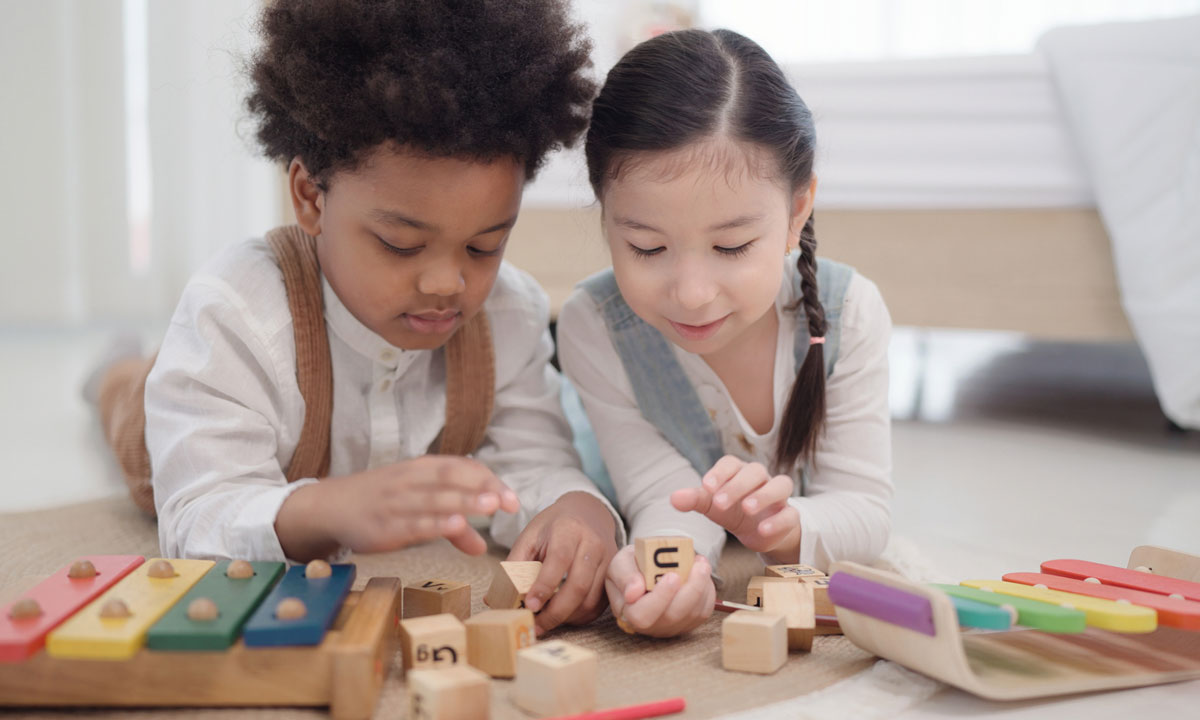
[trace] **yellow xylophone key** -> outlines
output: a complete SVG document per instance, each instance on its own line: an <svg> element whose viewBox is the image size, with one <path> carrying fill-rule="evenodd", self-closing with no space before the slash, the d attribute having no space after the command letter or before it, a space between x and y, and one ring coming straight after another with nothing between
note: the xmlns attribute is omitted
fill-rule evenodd
<svg viewBox="0 0 1200 720"><path fill-rule="evenodd" d="M149 573L159 560L151 558L49 634L45 649L51 656L67 658L126 659L133 656L143 645L148 629L173 605L214 565L214 561L177 559L169 560L176 574L172 577L152 577ZM100 612L107 602L114 599L123 601L130 611L129 617L121 618L101 618Z"/></svg>
<svg viewBox="0 0 1200 720"><path fill-rule="evenodd" d="M1094 598L1076 594L996 580L962 580L961 585L1071 608L1084 612L1087 625L1118 632L1141 633L1154 631L1157 626L1157 614L1151 609L1126 603Z"/></svg>

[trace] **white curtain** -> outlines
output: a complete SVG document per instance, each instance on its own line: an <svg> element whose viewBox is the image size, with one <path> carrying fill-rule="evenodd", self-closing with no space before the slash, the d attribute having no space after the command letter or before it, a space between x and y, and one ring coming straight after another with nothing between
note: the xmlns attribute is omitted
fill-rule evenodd
<svg viewBox="0 0 1200 720"><path fill-rule="evenodd" d="M4 219L4 262L0 262L0 327L61 327L162 323L170 314L187 277L221 246L268 230L282 215L278 169L256 157L242 102L246 90L240 67L251 46L259 0L45 0L37 2L4 0L0 28L0 95L5 105L0 127L0 156L6 164L0 183Z"/></svg>

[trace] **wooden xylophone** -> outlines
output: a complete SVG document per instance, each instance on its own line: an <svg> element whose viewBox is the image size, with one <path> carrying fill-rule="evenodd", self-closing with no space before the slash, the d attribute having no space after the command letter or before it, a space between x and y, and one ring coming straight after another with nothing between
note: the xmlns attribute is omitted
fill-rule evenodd
<svg viewBox="0 0 1200 720"><path fill-rule="evenodd" d="M993 700L1012 700L1141 686L1200 678L1200 557L1142 545L1132 551L1127 569L1071 559L1043 562L1040 573L1010 573L1001 580L966 581L959 586L925 585L850 562L834 563L828 593L845 636L863 649L976 695Z"/></svg>
<svg viewBox="0 0 1200 720"><path fill-rule="evenodd" d="M402 587L398 578L371 578L362 591L350 591L355 578L355 565L325 565L320 573L299 565L285 570L284 563L146 559L140 556L86 556L50 576L3 609L0 619L0 706L329 706L334 718L370 718L396 646Z"/></svg>

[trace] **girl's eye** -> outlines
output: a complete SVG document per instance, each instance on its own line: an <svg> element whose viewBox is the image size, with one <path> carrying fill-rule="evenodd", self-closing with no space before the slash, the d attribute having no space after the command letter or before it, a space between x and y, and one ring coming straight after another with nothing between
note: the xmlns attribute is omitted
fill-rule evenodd
<svg viewBox="0 0 1200 720"><path fill-rule="evenodd" d="M720 254L731 257L739 257L747 253L750 247L755 241L752 240L736 247L731 247L715 246L715 250Z"/></svg>
<svg viewBox="0 0 1200 720"><path fill-rule="evenodd" d="M378 236L376 236L377 239L384 248L390 252L405 257L410 257L416 254L422 250L424 246L418 246L411 248L403 248L392 245Z"/></svg>
<svg viewBox="0 0 1200 720"><path fill-rule="evenodd" d="M644 258L654 256L665 250L665 247L660 246L655 248L645 249L629 243L628 246L633 252L635 256Z"/></svg>
<svg viewBox="0 0 1200 720"><path fill-rule="evenodd" d="M502 245L492 250L486 250L468 246L468 251L472 256L480 258L493 257L501 254L504 245Z"/></svg>

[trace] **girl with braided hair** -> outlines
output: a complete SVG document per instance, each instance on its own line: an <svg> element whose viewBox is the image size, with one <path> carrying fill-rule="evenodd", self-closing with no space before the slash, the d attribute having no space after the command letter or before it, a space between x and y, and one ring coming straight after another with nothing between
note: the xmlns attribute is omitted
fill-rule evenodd
<svg viewBox="0 0 1200 720"><path fill-rule="evenodd" d="M817 257L812 210L818 180L813 173L815 136L811 114L778 65L753 41L730 31L685 30L659 36L634 48L612 69L594 105L585 147L590 181L601 204L603 230L612 255L612 268L587 279L568 300L559 316L559 356L593 426L630 537L680 535L692 537L699 555L686 581L668 573L647 593L629 545L617 553L607 570L606 589L614 614L638 632L660 636L676 635L697 626L711 614L718 580L712 573L728 532L771 564L804 563L823 569L837 559L869 561L882 552L890 531L890 428L887 401L890 318L876 286L849 267Z"/></svg>

